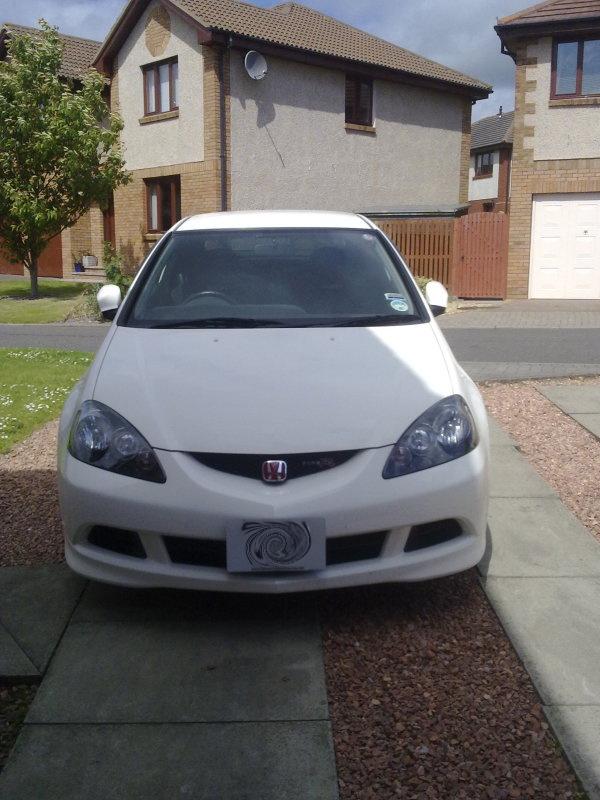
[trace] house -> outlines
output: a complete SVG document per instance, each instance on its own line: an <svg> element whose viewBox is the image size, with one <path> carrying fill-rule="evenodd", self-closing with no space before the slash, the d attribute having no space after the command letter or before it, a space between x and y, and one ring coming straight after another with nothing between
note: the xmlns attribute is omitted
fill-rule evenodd
<svg viewBox="0 0 600 800"><path fill-rule="evenodd" d="M498 114L480 119L472 124L471 147L471 160L469 174L469 213L485 211L501 211L508 213L509 209L514 111L504 113L501 106Z"/></svg>
<svg viewBox="0 0 600 800"><path fill-rule="evenodd" d="M112 108L124 119L122 138L132 182L114 192L114 240L130 268L138 264L159 238L180 216L225 209L308 208L415 214L452 213L467 202L472 102L491 93L488 85L294 2L263 8L233 0L130 0L99 50L94 65L110 79Z"/></svg>
<svg viewBox="0 0 600 800"><path fill-rule="evenodd" d="M51 240L39 259L39 275L43 277L67 277L71 275L74 260L84 253L101 253L105 233L103 212L94 207L72 228ZM63 50L60 76L66 80L72 80L76 83L91 67L101 42L60 34ZM24 34L36 36L41 32L37 29L11 23L5 23L0 26L0 61L5 60L7 55L7 41L11 34ZM0 254L0 274L23 274L23 266L10 263Z"/></svg>
<svg viewBox="0 0 600 800"><path fill-rule="evenodd" d="M550 0L499 20L496 29L504 51L516 64L515 114L514 119L508 271L508 297L557 298L600 298L600 2L596 0Z"/></svg>

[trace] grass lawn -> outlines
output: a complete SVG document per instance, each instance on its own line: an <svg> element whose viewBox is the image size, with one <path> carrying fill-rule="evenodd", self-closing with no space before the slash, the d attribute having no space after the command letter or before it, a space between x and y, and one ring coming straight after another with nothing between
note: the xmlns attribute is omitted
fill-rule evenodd
<svg viewBox="0 0 600 800"><path fill-rule="evenodd" d="M28 279L15 279L0 281L0 323L44 323L64 321L71 314L81 301L81 296L87 284L72 282L39 279L39 300L29 300L30 283Z"/></svg>
<svg viewBox="0 0 600 800"><path fill-rule="evenodd" d="M5 453L16 443L27 437L34 429L59 415L65 400L73 386L86 370L93 358L92 354L86 352L33 349L0 349L0 453Z"/></svg>

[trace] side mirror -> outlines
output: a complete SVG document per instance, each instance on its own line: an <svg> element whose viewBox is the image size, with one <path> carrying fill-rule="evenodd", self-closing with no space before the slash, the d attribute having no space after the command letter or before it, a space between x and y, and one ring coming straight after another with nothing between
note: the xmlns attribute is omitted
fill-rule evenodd
<svg viewBox="0 0 600 800"><path fill-rule="evenodd" d="M440 282L434 281L430 281L425 288L425 297L433 315L438 316L442 314L446 311L448 303L448 293L444 286Z"/></svg>
<svg viewBox="0 0 600 800"><path fill-rule="evenodd" d="M121 302L121 291L119 287L111 284L106 284L97 292L97 300L99 308L104 319L111 320L116 316L116 313Z"/></svg>

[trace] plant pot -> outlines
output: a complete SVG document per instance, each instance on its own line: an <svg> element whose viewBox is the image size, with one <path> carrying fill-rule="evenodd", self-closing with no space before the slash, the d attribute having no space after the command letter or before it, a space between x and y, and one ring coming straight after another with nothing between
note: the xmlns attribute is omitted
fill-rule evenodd
<svg viewBox="0 0 600 800"><path fill-rule="evenodd" d="M74 263L74 271L77 273L81 273L85 272L85 269L82 262L80 261L79 261Z"/></svg>

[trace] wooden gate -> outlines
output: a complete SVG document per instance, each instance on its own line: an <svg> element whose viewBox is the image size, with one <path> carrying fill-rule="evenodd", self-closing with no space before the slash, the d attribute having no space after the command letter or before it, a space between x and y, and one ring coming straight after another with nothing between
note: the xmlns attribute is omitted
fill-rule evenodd
<svg viewBox="0 0 600 800"><path fill-rule="evenodd" d="M482 212L466 215L455 220L454 241L454 262L450 284L452 292L457 296L463 298L505 298L507 287L508 234L509 217L502 212Z"/></svg>

